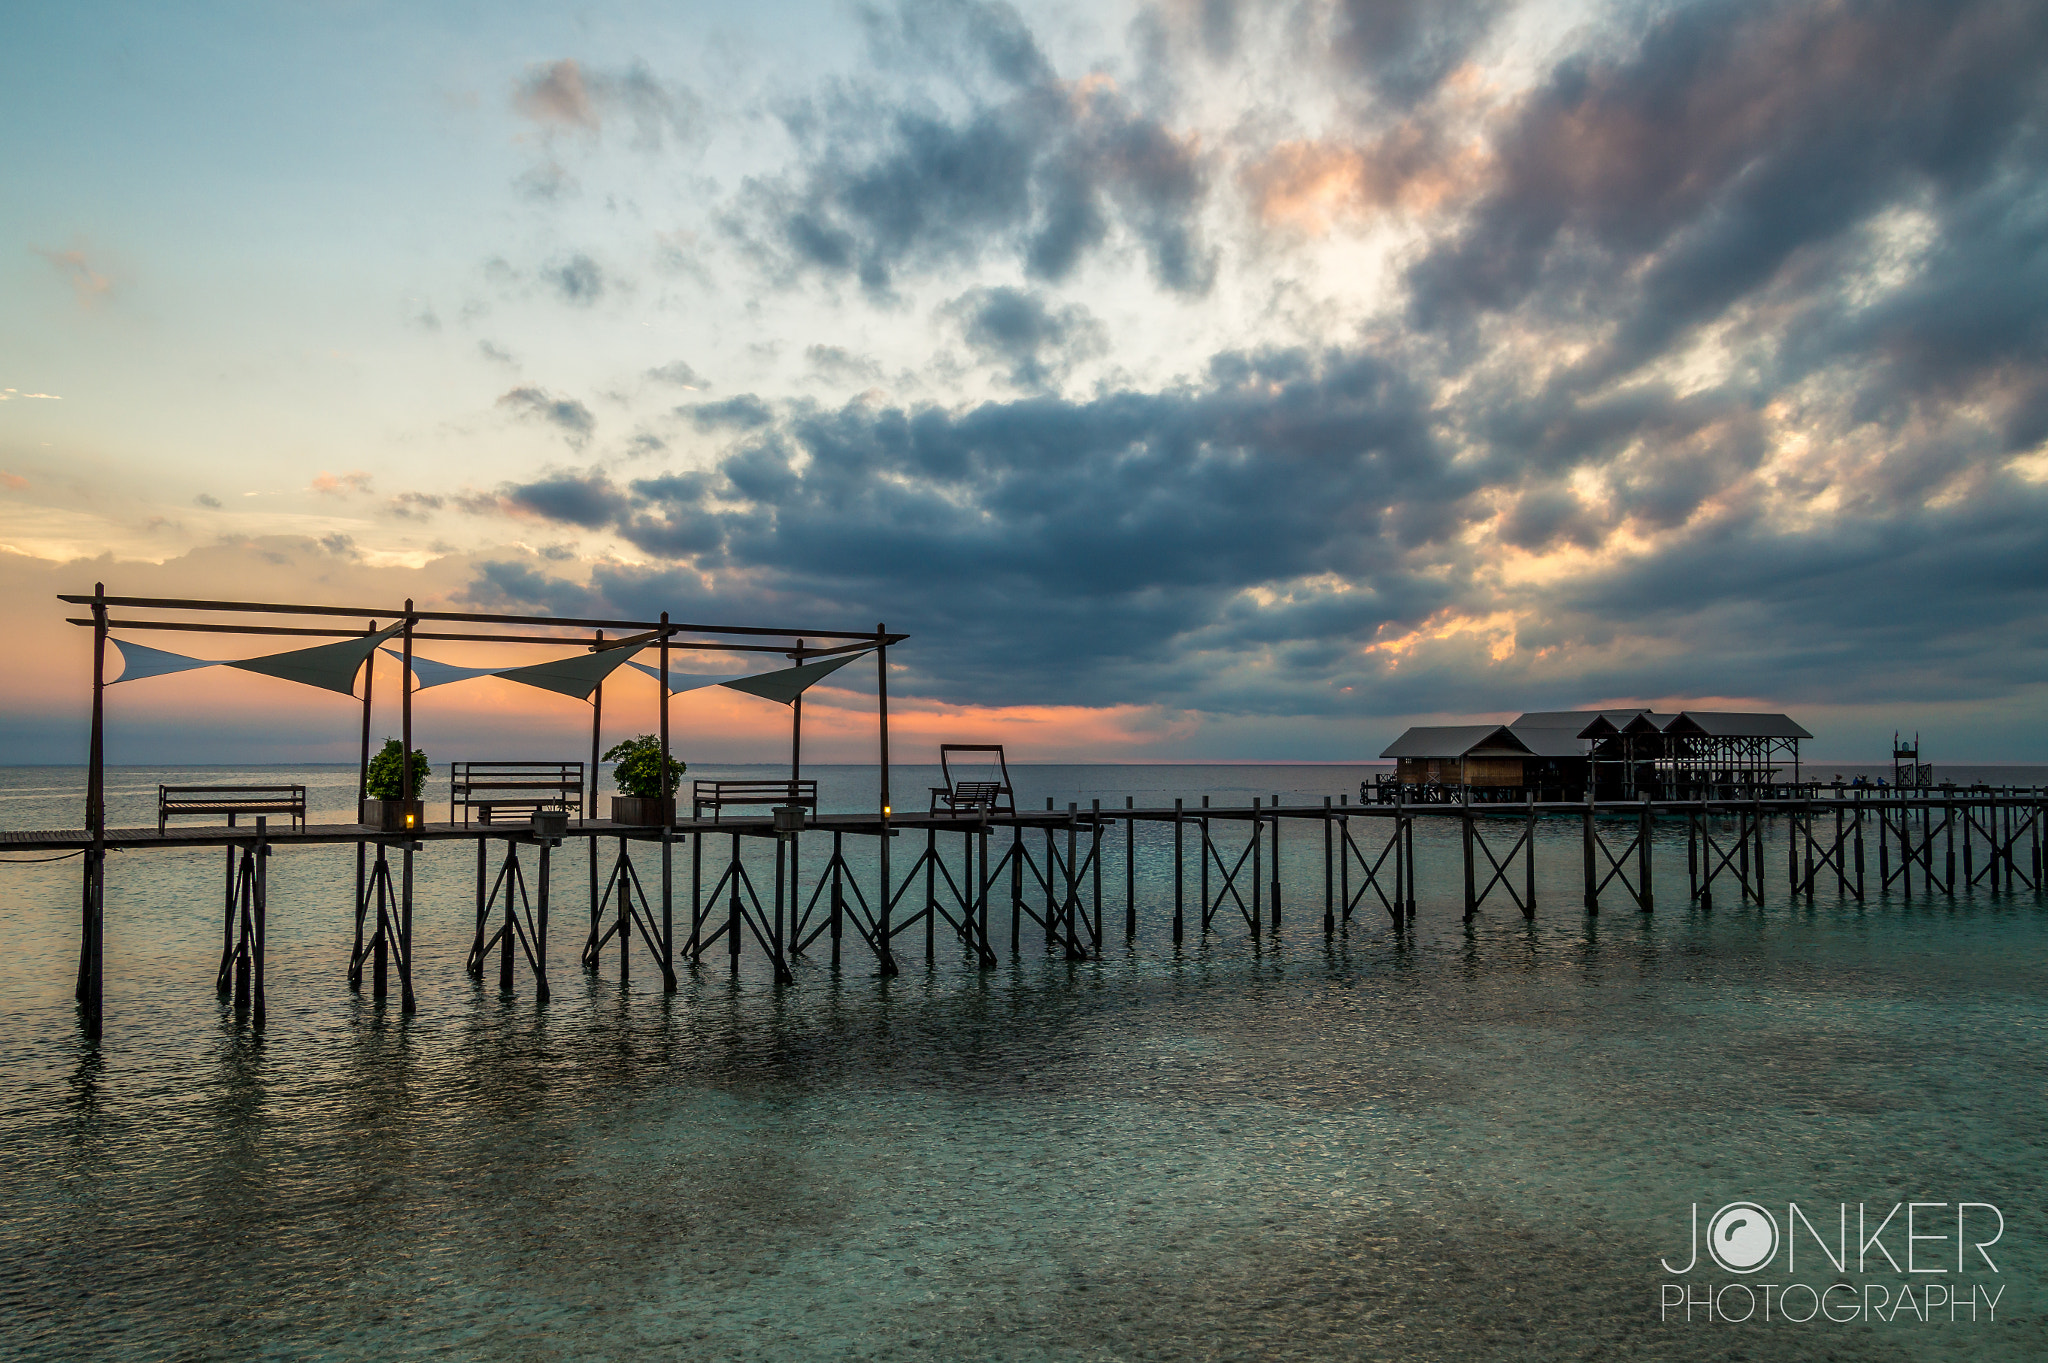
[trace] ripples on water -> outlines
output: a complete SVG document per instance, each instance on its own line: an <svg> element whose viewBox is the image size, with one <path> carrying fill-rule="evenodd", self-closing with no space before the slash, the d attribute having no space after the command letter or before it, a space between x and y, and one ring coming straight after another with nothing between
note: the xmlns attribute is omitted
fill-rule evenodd
<svg viewBox="0 0 2048 1363"><path fill-rule="evenodd" d="M1160 846L1141 847L1141 936L1127 950L1118 924L1122 862L1112 840L1108 958L1072 967L1036 951L985 974L942 940L934 962L908 933L904 974L884 982L850 944L846 969L800 963L796 988L774 990L750 955L738 981L707 967L667 997L644 962L621 991L614 955L594 977L574 967L586 871L574 843L557 869L552 1004L536 1010L524 968L510 997L465 977L471 862L455 847L422 855L414 1019L345 990L351 850L287 851L272 863L269 1027L261 1037L214 997L219 853L124 854L110 869L106 1040L96 1053L78 1040L71 1003L77 862L3 867L0 1293L8 1351L26 1357L481 1357L2032 1358L2048 1354L2043 1308L2044 909L2032 895L1789 906L1775 879L1766 910L1609 912L1590 922L1577 908L1575 827L1543 843L1537 921L1491 910L1468 931L1458 920L1452 840L1425 832L1420 925L1402 936L1370 912L1324 943L1319 835L1289 831L1286 933L1258 946L1233 929L1173 951ZM1656 1257L1684 1251L1687 1207L1744 1198L1808 1202L1987 1199L2007 1213L1998 1325L1660 1325ZM1325 793L1353 787L1344 772L1093 768L1027 774L1057 798L1167 791ZM70 822L72 773L0 771L7 827ZM133 771L118 782L116 821L142 804L158 774ZM344 804L352 772L304 772L318 803ZM1660 850L1663 885L1683 884L1682 842ZM862 797L855 772L835 778L849 807Z"/></svg>

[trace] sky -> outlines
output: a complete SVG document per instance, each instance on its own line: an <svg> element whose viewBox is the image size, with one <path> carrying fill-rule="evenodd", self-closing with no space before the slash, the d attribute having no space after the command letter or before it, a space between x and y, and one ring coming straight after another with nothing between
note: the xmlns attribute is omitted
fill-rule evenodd
<svg viewBox="0 0 2048 1363"><path fill-rule="evenodd" d="M1825 758L1883 760L1892 730L1919 731L1935 761L2048 761L2048 7L2035 3L1461 3L1456 0L1166 0L1162 3L332 4L26 5L12 10L0 64L0 618L0 762L81 758L90 632L66 626L57 591L421 606L908 632L889 662L897 760L928 761L937 741L1002 741L1029 760L1366 759L1409 725L1621 705L1790 711ZM348 760L355 745L349 700L213 670L109 691L114 761ZM588 738L581 704L488 680L421 696L435 760ZM703 761L776 760L788 713L757 698L678 699L678 751ZM806 749L821 761L872 758L872 668L812 693ZM653 684L606 707L621 735L651 724ZM262 641L202 640L190 652L251 657Z"/></svg>

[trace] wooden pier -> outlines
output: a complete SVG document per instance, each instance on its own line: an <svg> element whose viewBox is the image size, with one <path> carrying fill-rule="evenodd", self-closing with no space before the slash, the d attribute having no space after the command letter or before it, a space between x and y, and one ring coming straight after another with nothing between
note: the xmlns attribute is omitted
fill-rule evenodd
<svg viewBox="0 0 2048 1363"><path fill-rule="evenodd" d="M593 970L614 951L623 982L638 964L673 992L681 971L723 964L736 975L744 954L759 951L783 985L801 958L840 962L854 948L887 976L899 972L896 945L906 932L921 936L928 961L940 941L955 942L981 968L1044 952L1075 962L1101 957L1117 932L1134 939L1145 916L1169 917L1172 942L1239 929L1252 940L1281 934L1290 907L1327 936L1363 917L1403 931L1418 911L1416 825L1427 820L1454 831L1464 921L1492 907L1533 919L1538 911L1536 849L1576 847L1582 891L1562 912L1656 911L1659 894L1691 910L1809 900L1819 891L1861 902L1876 897L2040 890L2048 791L1895 792L1862 788L1772 800L1382 804L1265 802L1105 808L1100 803L977 815L826 814L778 827L775 818L681 819L668 830L578 819L552 838L515 824L431 823L397 835L354 824L110 829L0 833L0 855L224 848L222 949L216 987L263 1025L268 858L295 848L357 844L369 859L355 903L356 944L345 969L348 984L413 1008L413 855L453 843L474 846L474 933L465 968L510 990L522 961L538 1003L548 1002L550 919L566 907L551 879L553 853L566 839L586 840L593 869L588 899L571 910L580 966ZM1283 905L1283 857L1321 867L1322 891L1310 904ZM88 918L79 960L79 1002L96 1004L103 964L97 923ZM1140 896L1140 823L1171 827L1171 837L1147 840L1171 894ZM825 865L800 878L802 844L829 839ZM758 880L744 852L772 843L774 871ZM1783 864L1766 864L1765 825L1777 828ZM1122 854L1107 887L1105 849L1120 841ZM875 855L848 860L848 845L871 838ZM1681 829L1686 856L1682 883L1674 859Z"/></svg>
<svg viewBox="0 0 2048 1363"><path fill-rule="evenodd" d="M1570 829L1581 860L1583 913L1624 905L1647 914L1658 906L1658 831L1684 827L1687 907L1708 911L1719 896L1761 906L1770 896L1764 827L1785 829L1784 893L1810 899L1822 885L1858 902L1877 894L2041 891L2048 791L1782 787L1737 799L1514 802L1391 799L1213 805L1019 807L1008 780L947 782L924 815L891 806L887 650L907 637L887 630L821 630L529 616L374 608L112 597L103 588L59 599L91 609L71 623L93 630L92 722L83 829L0 832L0 853L82 858L77 998L86 1035L101 1034L106 863L110 853L222 849L222 947L215 986L263 1025L269 858L299 847L355 846L354 939L344 977L412 1010L416 858L437 844L473 844L475 871L469 974L511 988L521 959L547 1002L554 851L570 838L588 844L588 886L578 963L592 970L614 949L623 983L638 960L674 992L680 968L703 969L721 955L735 974L750 940L786 985L796 959L863 949L883 975L898 973L897 941L918 932L930 961L943 935L985 969L1034 951L1085 962L1108 949L1107 909L1119 907L1126 940L1140 932L1137 826L1170 826L1171 941L1240 927L1254 940L1283 931L1283 857L1321 863L1320 928L1329 937L1361 915L1403 931L1418 912L1417 823L1455 827L1466 923L1492 904L1536 916L1538 829ZM107 648L123 650L122 682L201 667L234 666L361 701L359 795L368 797L374 654L382 647L401 665L400 754L413 753L412 691L475 676L500 676L590 705L591 761L453 763L449 822L426 822L422 786L408 775L409 798L359 803L365 823L308 823L304 787L160 787L157 827L105 826ZM668 706L674 693L716 683L791 707L789 780L699 783L688 819L677 816ZM871 653L875 661L878 783L869 812L818 812L816 783L802 778L802 691L835 669ZM605 680L644 649L653 653L659 751L668 796L633 800L647 824L595 817ZM115 630L322 638L331 642L245 660L199 659L109 638ZM475 668L417 658L415 644L429 640L567 648L571 656L517 667ZM727 678L670 672L672 650L786 657L782 670ZM829 837L830 857L806 882L800 849ZM757 884L744 850L772 843L774 870ZM1123 885L1105 888L1106 850L1121 833ZM194 813L224 814L226 824L172 827L168 819ZM727 808L766 805L770 815L723 817ZM526 810L530 823L504 823L500 806ZM969 743L940 752L996 752ZM873 856L847 856L871 839Z"/></svg>

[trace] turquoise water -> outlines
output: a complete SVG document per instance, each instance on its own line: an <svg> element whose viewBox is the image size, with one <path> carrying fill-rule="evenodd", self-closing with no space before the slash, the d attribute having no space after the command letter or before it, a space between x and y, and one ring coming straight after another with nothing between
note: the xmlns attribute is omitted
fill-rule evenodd
<svg viewBox="0 0 2048 1363"><path fill-rule="evenodd" d="M839 973L814 955L778 990L755 955L693 973L668 997L642 960L622 991L614 955L592 976L574 966L587 873L574 843L557 864L552 1003L537 1009L524 968L510 996L465 976L474 862L454 847L421 855L414 1018L346 990L352 851L287 851L271 867L269 1026L260 1036L216 997L218 852L124 854L110 865L105 1041L80 1041L71 1004L77 862L2 866L0 988L0 1341L23 1357L898 1358L2036 1358L2045 1356L2042 1152L2048 1148L2048 914L2033 894L1788 903L1774 829L1766 907L1685 910L1683 840L1659 841L1660 912L1580 911L1575 824L1543 831L1536 919L1491 904L1470 927L1460 921L1454 839L1423 827L1416 926L1398 933L1375 907L1324 940L1320 835L1287 830L1284 932L1256 943L1232 920L1175 951L1160 829L1139 843L1140 935L1123 940L1121 839L1109 840L1105 959L1071 966L1034 943L986 973L943 936L927 961L920 932L900 938L904 973L884 981L852 941ZM1747 1324L1660 1318L1661 1257L1685 1259L1689 1213L1744 1199L1809 1208L1916 1201L1996 1203L1997 1318ZM1315 798L1357 788L1349 768L1094 767L1019 770L1026 800ZM75 824L75 771L0 769L0 825ZM135 768L114 779L112 821L139 823L161 773ZM307 781L319 806L344 808L354 773L330 768L261 776ZM859 806L873 773L825 769L827 803ZM908 767L895 773L899 808L934 777ZM1814 1283L1901 1280L1830 1271Z"/></svg>

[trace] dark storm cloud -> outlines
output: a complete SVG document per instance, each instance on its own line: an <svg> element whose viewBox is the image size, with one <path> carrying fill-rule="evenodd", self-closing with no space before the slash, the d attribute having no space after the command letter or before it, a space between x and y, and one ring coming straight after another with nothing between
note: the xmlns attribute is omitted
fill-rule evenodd
<svg viewBox="0 0 2048 1363"><path fill-rule="evenodd" d="M1364 77L1375 94L1400 105L1411 104L1436 88L1484 37L1504 6L1495 0L1336 0L1331 18L1332 57L1342 70Z"/></svg>
<svg viewBox="0 0 2048 1363"><path fill-rule="evenodd" d="M969 347L984 359L1005 368L1010 382L1019 389L1046 389L1059 380L1078 361L1102 352L1107 347L1104 328L1082 305L1062 305L1035 291L1003 287L974 289L957 299L944 310L957 322Z"/></svg>
<svg viewBox="0 0 2048 1363"><path fill-rule="evenodd" d="M1487 126L1485 147L1445 174L1447 79L1496 22L1492 7L1342 6L1324 26L1369 106L1409 101L1419 128L1378 190L1357 167L1361 198L1410 211L1420 239L1394 283L1402 326L1363 317L1342 343L1220 353L1195 378L1071 399L1049 392L1100 332L1056 284L1123 233L1170 288L1204 287L1210 254L1193 227L1211 189L1206 162L1108 83L1062 83L1015 15L1000 7L937 3L874 20L876 51L917 78L823 98L789 114L804 155L798 171L751 186L751 223L804 267L886 292L897 279L1005 256L1030 285L967 289L941 311L966 344L1028 394L967 407L770 402L751 394L676 409L717 452L709 465L633 479L588 470L503 489L500 505L621 538L654 565L598 564L586 590L526 568L481 577L476 592L539 604L585 591L618 609L866 625L879 615L918 638L902 655L917 693L957 702L1139 704L1276 715L1556 709L1619 696L1750 695L1784 704L2013 696L2048 665L2048 493L2039 464L2048 418L2048 16L2039 6L1877 3L1692 7L1658 13L1636 33L1597 29ZM1241 39L1248 9L1219 6L1213 61ZM812 368L854 380L853 357L814 345ZM1344 145L1317 143L1302 174L1343 166ZM945 100L918 93L934 70L957 83Z"/></svg>
<svg viewBox="0 0 2048 1363"><path fill-rule="evenodd" d="M1386 578L1367 608L1347 607L1345 619L1420 617L1447 601L1445 584L1407 571L1398 544L1429 545L1428 528L1470 491L1432 439L1416 395L1396 373L1366 358L1236 357L1227 368L1236 378L1197 393L988 404L959 413L850 404L836 409L788 407L728 451L715 470L612 484L603 474L569 475L505 490L508 502L586 527L608 514L612 530L651 555L687 559L731 584L702 606L727 612L792 600L858 618L886 599L933 631L918 664L932 684L976 698L1113 699L1108 679L1137 665L1179 667L1175 657L1247 585L1322 573Z"/></svg>
<svg viewBox="0 0 2048 1363"><path fill-rule="evenodd" d="M1570 59L1534 94L1499 141L1500 177L1463 232L1437 246L1412 274L1414 316L1425 324L1529 304L1554 315L1591 307L1621 325L1596 362L1607 371L1637 362L1781 276L1798 252L1824 247L1887 206L1931 195L1939 211L2017 160L2038 164L2044 69L2048 69L2048 12L2034 5L1877 3L1871 4L1692 6L1668 16L1621 60Z"/></svg>
<svg viewBox="0 0 2048 1363"><path fill-rule="evenodd" d="M559 474L536 482L508 487L505 492L507 503L514 509L555 521L590 528L602 527L627 509L626 500L601 476Z"/></svg>
<svg viewBox="0 0 2048 1363"><path fill-rule="evenodd" d="M458 601L488 609L537 606L549 613L560 616L581 616L601 607L602 599L598 593L548 575L526 564L507 561L491 561L483 564L467 588L455 595Z"/></svg>
<svg viewBox="0 0 2048 1363"><path fill-rule="evenodd" d="M1155 281L1175 293L1202 294L1213 281L1215 260L1198 227L1210 176L1191 143L1136 107L1106 78L1061 81L1010 7L945 0L870 18L875 47L897 79L874 87L849 87L786 111L785 122L802 147L800 166L788 174L750 182L748 208L734 223L742 234L770 245L794 268L856 279L869 291L886 295L897 278L999 255L1015 260L1035 279L1061 281L1119 228L1141 247ZM950 80L951 90L925 95L921 78Z"/></svg>

